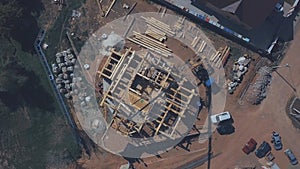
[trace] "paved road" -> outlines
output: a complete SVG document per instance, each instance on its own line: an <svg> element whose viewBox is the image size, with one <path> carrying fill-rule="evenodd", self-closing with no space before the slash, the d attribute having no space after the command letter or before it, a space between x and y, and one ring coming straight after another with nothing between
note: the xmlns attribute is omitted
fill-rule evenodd
<svg viewBox="0 0 300 169"><path fill-rule="evenodd" d="M80 143L80 138L77 133L76 130L76 126L72 117L67 107L61 94L58 90L56 86L56 85L53 73L52 72L48 62L43 52L41 47L41 43L43 40L45 36L45 30L41 29L38 35L34 44L34 47L39 57L45 71L49 78L48 79L54 92L57 99L63 111L64 116L68 122L71 127L72 127L73 133L76 139L77 143Z"/></svg>

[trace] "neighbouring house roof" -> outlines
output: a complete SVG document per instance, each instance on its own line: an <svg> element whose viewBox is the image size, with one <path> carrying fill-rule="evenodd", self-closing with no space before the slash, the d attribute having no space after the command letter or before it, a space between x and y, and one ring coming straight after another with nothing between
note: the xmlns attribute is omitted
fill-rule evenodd
<svg viewBox="0 0 300 169"><path fill-rule="evenodd" d="M280 0L243 0L240 4L235 13L241 21L253 28L260 26L266 19L271 13L275 6L279 1Z"/></svg>
<svg viewBox="0 0 300 169"><path fill-rule="evenodd" d="M197 0L201 2L206 2L211 4L215 6L220 9L224 8L235 3L239 1L242 1L240 0Z"/></svg>
<svg viewBox="0 0 300 169"><path fill-rule="evenodd" d="M243 0L238 0L240 1L237 1L221 9L224 11L230 12L231 13L235 13L235 12L239 6L242 1Z"/></svg>

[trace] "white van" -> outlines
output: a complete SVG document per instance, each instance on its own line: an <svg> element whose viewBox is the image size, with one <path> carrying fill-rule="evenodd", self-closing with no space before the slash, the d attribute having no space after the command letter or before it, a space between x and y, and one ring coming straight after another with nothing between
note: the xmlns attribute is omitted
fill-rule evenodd
<svg viewBox="0 0 300 169"><path fill-rule="evenodd" d="M212 123L219 123L219 122L231 119L231 116L229 112L227 110L226 112L218 113L220 114L211 115L211 118L210 116Z"/></svg>

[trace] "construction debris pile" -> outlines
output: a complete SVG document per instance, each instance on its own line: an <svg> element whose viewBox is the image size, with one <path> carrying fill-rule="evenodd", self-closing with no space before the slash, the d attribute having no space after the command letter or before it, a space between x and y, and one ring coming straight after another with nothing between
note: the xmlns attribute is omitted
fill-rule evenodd
<svg viewBox="0 0 300 169"><path fill-rule="evenodd" d="M72 16L71 14L72 18L73 19L78 18L82 15L81 14L80 12L76 10L72 10Z"/></svg>
<svg viewBox="0 0 300 169"><path fill-rule="evenodd" d="M75 56L73 55L70 49L68 49L68 50L60 52L56 54L56 63L53 63L52 66L52 70L55 76L56 87L57 87L61 94L65 94L63 95L68 99L70 99L73 93L77 91L76 90L72 91L73 88L74 90L75 85L73 82L74 77L74 73L73 73L76 60Z"/></svg>
<svg viewBox="0 0 300 169"><path fill-rule="evenodd" d="M241 57L234 63L233 68L233 76L231 80L227 83L228 88L228 92L231 94L233 94L237 87L241 82L243 78L243 77L248 70L248 66L251 60L247 55L243 55L245 56Z"/></svg>
<svg viewBox="0 0 300 169"><path fill-rule="evenodd" d="M230 47L226 46L225 48L219 48L218 52L217 50L215 54L211 56L210 61L211 62L218 68L222 68L220 67L225 65L228 58L230 54Z"/></svg>
<svg viewBox="0 0 300 169"><path fill-rule="evenodd" d="M263 66L258 71L257 77L254 83L250 85L247 96L247 101L248 101L252 104L260 104L265 97L266 99L267 93L267 88L271 82L272 78L271 74L272 70L272 68L271 67Z"/></svg>

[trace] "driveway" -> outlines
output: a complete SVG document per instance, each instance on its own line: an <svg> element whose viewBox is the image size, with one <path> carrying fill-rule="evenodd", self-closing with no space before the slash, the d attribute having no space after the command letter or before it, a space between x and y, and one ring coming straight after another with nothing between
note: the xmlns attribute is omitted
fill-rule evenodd
<svg viewBox="0 0 300 169"><path fill-rule="evenodd" d="M273 80L269 88L267 97L260 106L242 105L238 105L236 102L236 98L232 98L228 97L226 106L227 110L231 111L234 119L234 125L237 131L233 134L228 136L220 136L215 132L213 136L213 152L216 153L222 152L222 154L211 160L211 169L222 169L233 168L238 165L241 167L249 166L250 160L252 164L259 163L253 153L249 156L245 155L242 151L243 144L247 142L252 136L260 145L264 140L270 143L272 131L278 131L282 137L283 145L283 149L279 151L275 151L272 144L272 152L275 157L274 161L283 169L291 167L287 158L284 154L284 150L288 148L292 149L296 157L300 160L300 149L299 151L300 143L299 141L300 137L300 130L295 128L294 127L285 112L286 104L292 95L300 96L300 79L299 75L300 71L300 51L299 47L300 41L300 31L298 27L294 40L291 44L284 59L281 63L282 66L288 63L291 68L283 67L278 69L278 73L283 76L281 78L276 72L273 73ZM283 77L296 89L296 93L282 78ZM206 168L206 165L205 165L199 168Z"/></svg>

